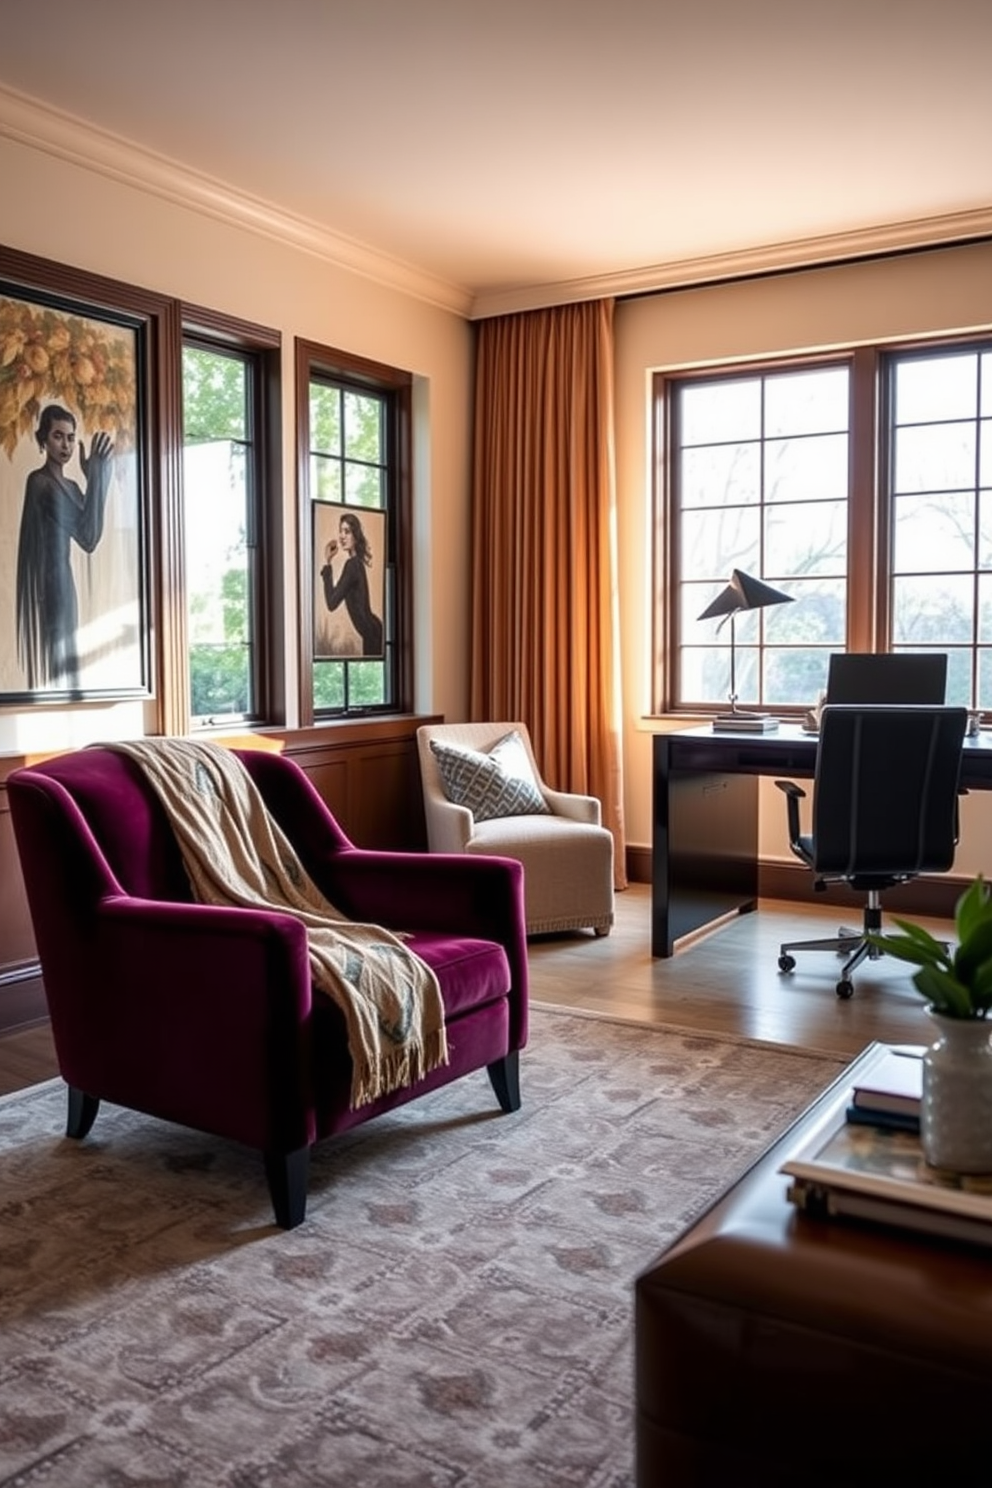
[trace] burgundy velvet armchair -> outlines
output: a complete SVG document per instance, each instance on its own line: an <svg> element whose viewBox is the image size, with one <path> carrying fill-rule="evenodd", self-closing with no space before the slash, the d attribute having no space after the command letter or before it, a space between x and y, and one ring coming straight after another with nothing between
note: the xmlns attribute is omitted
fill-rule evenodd
<svg viewBox="0 0 992 1488"><path fill-rule="evenodd" d="M289 914L195 904L167 816L137 764L118 752L93 747L18 770L8 778L9 803L39 954L60 1071L68 1086L67 1135L83 1139L93 1124L101 1099L260 1149L277 1222L290 1229L305 1217L310 1146L474 1070L486 1068L501 1109L508 1112L520 1105L518 1056L527 1039L527 970L522 871L513 860L361 850L351 843L299 767L275 752L236 750L309 873L326 897L352 919L409 933L408 944L437 974L444 1004L450 1062L425 1078L369 1105L349 1109L351 1066L342 1014L326 995L312 991L305 927Z"/></svg>

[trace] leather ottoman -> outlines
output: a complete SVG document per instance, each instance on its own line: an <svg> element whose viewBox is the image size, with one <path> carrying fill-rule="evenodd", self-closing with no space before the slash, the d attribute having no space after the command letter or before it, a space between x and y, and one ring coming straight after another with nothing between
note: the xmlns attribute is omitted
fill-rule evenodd
<svg viewBox="0 0 992 1488"><path fill-rule="evenodd" d="M786 1197L787 1179L777 1171L831 1102L840 1117L858 1070L857 1062L817 1101L729 1192L637 1279L635 1294L637 1488L799 1488L992 1485L992 1251L847 1221L814 1219L799 1213Z"/></svg>

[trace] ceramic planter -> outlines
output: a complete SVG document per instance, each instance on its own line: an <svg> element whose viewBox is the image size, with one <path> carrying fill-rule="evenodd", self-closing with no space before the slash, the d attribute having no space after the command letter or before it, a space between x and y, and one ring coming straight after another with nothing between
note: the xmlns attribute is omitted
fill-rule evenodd
<svg viewBox="0 0 992 1488"><path fill-rule="evenodd" d="M924 1054L921 1138L924 1155L930 1166L962 1174L992 1174L992 1022L984 1019L961 1019L944 1016L928 1008L937 1035Z"/></svg>

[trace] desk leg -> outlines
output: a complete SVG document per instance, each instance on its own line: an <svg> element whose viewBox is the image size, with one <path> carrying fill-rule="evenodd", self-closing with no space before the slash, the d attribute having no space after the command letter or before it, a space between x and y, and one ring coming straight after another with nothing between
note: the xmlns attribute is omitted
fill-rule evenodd
<svg viewBox="0 0 992 1488"><path fill-rule="evenodd" d="M758 889L758 780L754 775L683 772L670 770L665 736L655 736L655 752L652 893L652 956L671 957L676 940L731 912L746 912L756 908Z"/></svg>

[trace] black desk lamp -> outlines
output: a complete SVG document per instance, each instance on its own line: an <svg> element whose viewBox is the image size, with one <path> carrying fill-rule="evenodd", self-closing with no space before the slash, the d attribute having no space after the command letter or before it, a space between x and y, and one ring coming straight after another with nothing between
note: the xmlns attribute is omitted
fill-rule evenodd
<svg viewBox="0 0 992 1488"><path fill-rule="evenodd" d="M777 727L777 721L766 714L758 714L737 709L735 657L735 620L737 612L754 610L768 606L792 601L792 597L783 593L735 568L726 587L699 616L699 620L722 616L721 625L729 616L730 624L730 712L714 718L714 728L758 728L769 729Z"/></svg>

